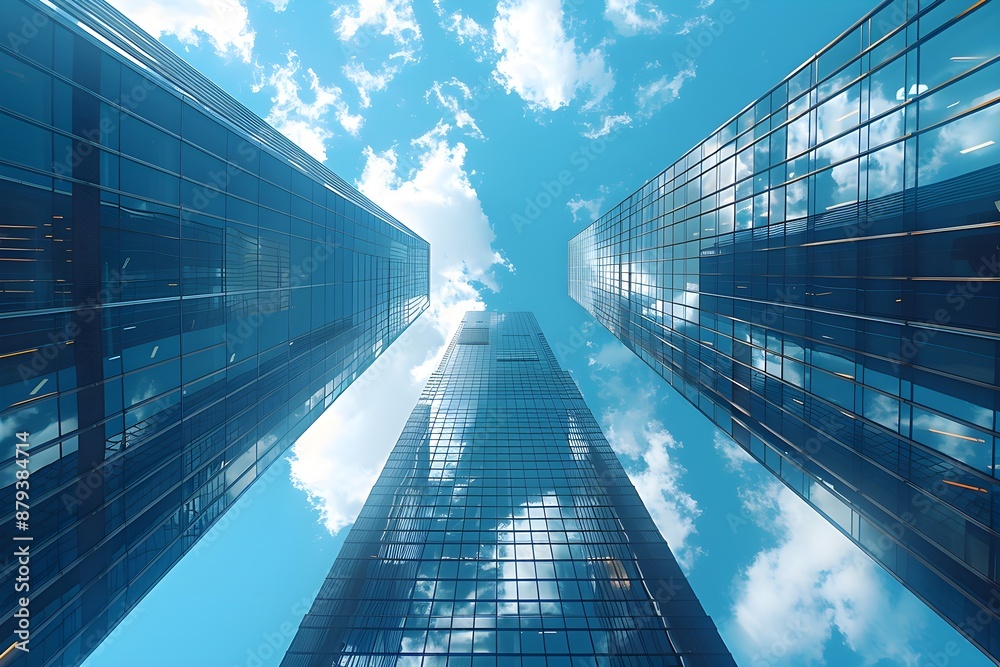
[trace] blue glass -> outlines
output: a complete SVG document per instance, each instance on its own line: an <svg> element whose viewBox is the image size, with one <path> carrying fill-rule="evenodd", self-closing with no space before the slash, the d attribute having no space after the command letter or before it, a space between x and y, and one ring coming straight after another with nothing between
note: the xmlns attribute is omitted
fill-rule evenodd
<svg viewBox="0 0 1000 667"><path fill-rule="evenodd" d="M16 663L30 667L79 664L238 497L428 305L428 244L173 55L101 3L58 0L59 11L38 0L10 0L0 4L0 305L0 423L5 433L28 431L31 448L31 650ZM13 439L6 439L0 452L3 539L13 544L16 471ZM13 637L17 604L13 584L0 593L0 636ZM0 579L12 582L17 559L5 560ZM366 238L363 249L347 250L345 238ZM360 284L379 284L356 299L347 298ZM368 268L392 264L391 275ZM270 189L258 197L259 181Z"/></svg>
<svg viewBox="0 0 1000 667"><path fill-rule="evenodd" d="M1000 100L995 93L1000 41L991 27L1000 21L1000 2L978 3L963 13L947 2L906 3L884 2L764 97L772 116L745 113L569 241L569 291L571 296L727 433L984 652L1000 661L1000 620L995 591L1000 590L1000 512L996 511L1000 398L1000 222ZM636 242L654 248L662 260L655 268L635 264ZM770 152L744 138L770 137ZM647 236L639 220L652 220L653 232ZM753 183L754 196L739 191L742 183Z"/></svg>
<svg viewBox="0 0 1000 667"><path fill-rule="evenodd" d="M711 619L704 611L569 374L559 367L532 313L469 313L425 388L383 470L281 664L285 667L467 665L516 667L536 665L637 666L735 666Z"/></svg>

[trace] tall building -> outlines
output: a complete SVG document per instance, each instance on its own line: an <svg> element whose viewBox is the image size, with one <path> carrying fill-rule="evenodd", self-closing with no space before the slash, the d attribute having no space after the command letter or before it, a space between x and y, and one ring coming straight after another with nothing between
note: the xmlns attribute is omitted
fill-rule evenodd
<svg viewBox="0 0 1000 667"><path fill-rule="evenodd" d="M28 597L30 643L16 665L52 667L78 664L236 499L428 305L428 244L100 0L4 0L0 5L0 407L3 540L0 653L21 638L23 597ZM25 525L15 509L15 478L25 460L13 434L26 432L29 478ZM30 591L14 587L21 565L8 549L21 543L30 545Z"/></svg>
<svg viewBox="0 0 1000 667"><path fill-rule="evenodd" d="M469 313L428 383L318 595L285 656L282 667L377 666L424 667L464 665L468 667L601 666L735 666L711 619L706 615L567 371L560 369L532 313Z"/></svg>
<svg viewBox="0 0 1000 667"><path fill-rule="evenodd" d="M1000 363L1000 87L1000 2L883 1L869 14L677 161L569 241L570 295L736 442L984 652L1000 661L1000 485L996 483Z"/></svg>

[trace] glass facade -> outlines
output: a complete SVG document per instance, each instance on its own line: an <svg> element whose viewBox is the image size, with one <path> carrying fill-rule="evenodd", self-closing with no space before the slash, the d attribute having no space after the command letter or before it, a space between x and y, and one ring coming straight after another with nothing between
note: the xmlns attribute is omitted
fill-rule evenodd
<svg viewBox="0 0 1000 667"><path fill-rule="evenodd" d="M735 666L711 619L706 615L568 373L560 369L532 313L469 313L425 388L381 474L282 663L283 667L606 667Z"/></svg>
<svg viewBox="0 0 1000 667"><path fill-rule="evenodd" d="M1000 285L1000 32L1000 2L888 0L684 156L569 242L569 294L747 451L995 661L1000 659L1000 487L997 483Z"/></svg>
<svg viewBox="0 0 1000 667"><path fill-rule="evenodd" d="M2 541L8 548L14 536L30 536L30 653L19 655L18 666L77 665L235 500L428 305L428 244L354 190L103 2L6 0L0 4L0 396ZM17 557L2 562L2 650L17 638ZM30 521L26 530L15 523L16 474L21 470L13 433L26 432L30 448Z"/></svg>

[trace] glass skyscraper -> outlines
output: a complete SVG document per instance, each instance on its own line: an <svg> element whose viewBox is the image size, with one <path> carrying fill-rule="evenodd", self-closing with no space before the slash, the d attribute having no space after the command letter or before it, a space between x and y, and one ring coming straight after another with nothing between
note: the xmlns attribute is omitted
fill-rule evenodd
<svg viewBox="0 0 1000 667"><path fill-rule="evenodd" d="M731 666L736 664L695 596L569 374L560 369L532 313L469 313L432 375L329 574L282 662L283 667L597 667Z"/></svg>
<svg viewBox="0 0 1000 667"><path fill-rule="evenodd" d="M2 652L19 637L21 597L30 596L30 653L21 653L18 666L76 666L238 497L425 308L428 302L428 244L104 3L97 0L4 0L0 5L0 398L2 542ZM14 537L30 537L30 590L16 588L20 558L10 556ZM15 433L27 433L29 484L14 488L24 457L17 454ZM30 521L15 515L15 494L26 489Z"/></svg>
<svg viewBox="0 0 1000 667"><path fill-rule="evenodd" d="M673 164L569 242L569 294L726 433L984 652L1000 661L1000 487L997 483L1000 356L1000 77L1000 1L887 0Z"/></svg>

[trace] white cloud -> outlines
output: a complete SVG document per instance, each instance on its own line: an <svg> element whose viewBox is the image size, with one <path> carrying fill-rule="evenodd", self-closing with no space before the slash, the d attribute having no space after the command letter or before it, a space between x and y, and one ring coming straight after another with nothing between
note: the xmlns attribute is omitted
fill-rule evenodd
<svg viewBox="0 0 1000 667"><path fill-rule="evenodd" d="M578 195L566 203L573 216L574 222L581 222L588 224L596 219L600 214L604 200L603 196L590 199L584 199Z"/></svg>
<svg viewBox="0 0 1000 667"><path fill-rule="evenodd" d="M345 77L356 86L361 100L361 108L371 107L371 93L386 90L389 84L399 73L404 65L416 61L416 53L422 40L421 31L414 14L411 0L356 0L355 4L345 4L337 8L332 15L336 23L336 34L341 41L344 54L351 56L350 62L341 69ZM363 54L370 55L375 51L370 44L380 36L390 37L397 50L390 53L381 52L382 62L372 70L358 57Z"/></svg>
<svg viewBox="0 0 1000 667"><path fill-rule="evenodd" d="M410 143L418 156L413 164L404 164L395 148L379 152L367 147L365 153L366 163L357 188L431 243L431 306L323 415L294 446L292 469L294 484L306 490L331 532L352 523L417 400L426 379L437 365L466 310L483 310L482 288L500 289L493 271L499 266L513 268L492 246L495 235L467 173L465 145L449 141L450 126L443 123Z"/></svg>
<svg viewBox="0 0 1000 667"><path fill-rule="evenodd" d="M751 463L755 460L729 436L721 431L716 430L713 441L714 446L716 450L724 459L726 469L730 471L740 471L746 463Z"/></svg>
<svg viewBox="0 0 1000 667"><path fill-rule="evenodd" d="M490 42L490 34L488 30L471 17L456 11L446 16L438 3L439 13L442 17L441 22L444 29L454 34L456 39L460 44L467 45L472 49L477 61L482 61L489 52Z"/></svg>
<svg viewBox="0 0 1000 667"><path fill-rule="evenodd" d="M358 90L361 100L361 108L367 108L371 107L371 93L377 91L383 91L398 73L400 68L386 63L376 72L369 72L365 65L355 60L342 67L342 71L346 78L354 84Z"/></svg>
<svg viewBox="0 0 1000 667"><path fill-rule="evenodd" d="M605 97L614 86L614 78L600 49L593 49L585 53L579 50L575 40L567 35L564 25L564 14L560 0L501 0L495 21L493 47L499 59L496 65L496 77L509 93L515 92L534 109L555 110L568 105L584 87L590 91L590 97L583 108L590 108Z"/></svg>
<svg viewBox="0 0 1000 667"><path fill-rule="evenodd" d="M920 656L909 647L921 630L926 616L920 603L911 595L891 596L884 586L888 579L871 559L803 501L779 482L769 482L765 488L746 492L743 505L761 525L770 527L778 540L778 546L760 552L736 583L736 599L733 610L736 629L754 663L800 665L823 661L827 642L837 633L870 666L884 659L915 666ZM893 618L893 624L884 623L885 618Z"/></svg>
<svg viewBox="0 0 1000 667"><path fill-rule="evenodd" d="M407 46L421 40L421 31L414 15L411 0L359 0L353 5L343 5L334 10L333 17L337 23L337 36L344 41L354 40L360 32L364 32L369 38L378 34L391 37L398 46Z"/></svg>
<svg viewBox="0 0 1000 667"><path fill-rule="evenodd" d="M279 13L286 10L290 1L291 0L266 0L267 3L269 3L274 11Z"/></svg>
<svg viewBox="0 0 1000 667"><path fill-rule="evenodd" d="M601 387L600 394L610 405L601 415L602 429L615 452L622 458L624 467L643 502L680 565L689 571L702 550L691 544L691 538L696 532L695 521L701 513L694 498L682 488L681 480L686 471L671 454L681 446L656 417L656 408L661 401L656 385L639 383L628 368L638 362L632 353L617 341L600 349L590 360L593 378Z"/></svg>
<svg viewBox="0 0 1000 667"><path fill-rule="evenodd" d="M712 20L710 16L706 15L700 15L687 19L678 29L676 34L681 35L686 35L693 31L695 28L708 23Z"/></svg>
<svg viewBox="0 0 1000 667"><path fill-rule="evenodd" d="M453 76L451 80L443 83L435 81L431 89L426 92L425 99L429 102L432 96L442 108L454 115L455 124L458 128L466 130L467 134L479 139L485 138L466 106L466 102L473 100L474 95L470 87ZM447 91L454 90L454 94Z"/></svg>
<svg viewBox="0 0 1000 667"><path fill-rule="evenodd" d="M342 98L342 91L337 85L323 86L312 68L308 68L305 73L309 89L314 97L312 103L302 100L299 71L301 66L297 55L293 50L286 53L286 65L273 65L270 74L264 74L254 86L254 93L266 87L273 87L275 92L271 99L273 106L265 120L318 160L326 161L326 142L334 136L323 120L331 109L339 123L348 133L356 136L363 122L363 117L350 113L347 105Z"/></svg>
<svg viewBox="0 0 1000 667"><path fill-rule="evenodd" d="M247 7L242 0L175 0L171 2L152 2L148 0L111 0L111 4L145 30L155 37L171 34L184 44L198 46L205 36L219 55L235 55L244 62L250 63L256 34L249 24Z"/></svg>
<svg viewBox="0 0 1000 667"><path fill-rule="evenodd" d="M606 19L613 23L618 32L624 35L633 35L643 32L655 33L668 21L668 17L655 4L636 0L606 0L604 15Z"/></svg>
<svg viewBox="0 0 1000 667"><path fill-rule="evenodd" d="M587 124L587 130L583 132L583 136L589 139L597 139L619 131L619 128L629 126L632 121L631 115L625 113L614 115L607 115L602 117L602 124L600 128L594 128Z"/></svg>
<svg viewBox="0 0 1000 667"><path fill-rule="evenodd" d="M647 119L664 107L679 98L681 89L686 80L694 78L696 74L696 68L694 63L690 62L685 69L681 70L671 77L665 75L645 86L639 86L636 96L640 116Z"/></svg>

